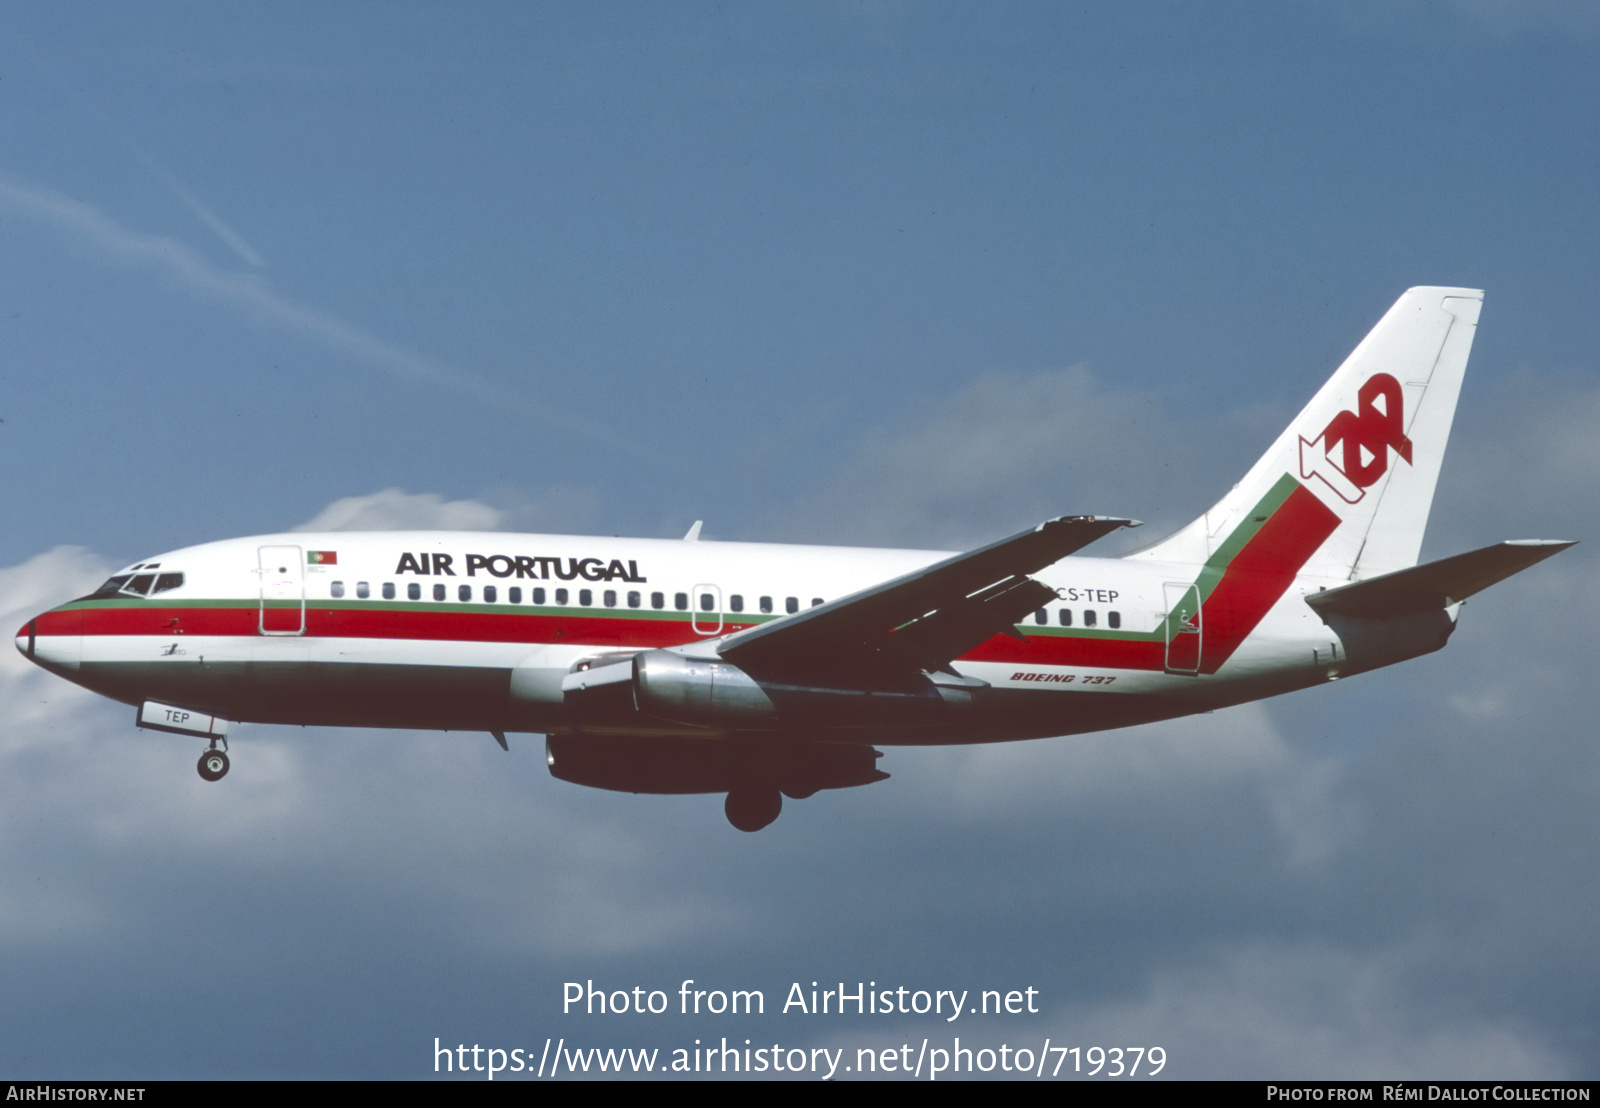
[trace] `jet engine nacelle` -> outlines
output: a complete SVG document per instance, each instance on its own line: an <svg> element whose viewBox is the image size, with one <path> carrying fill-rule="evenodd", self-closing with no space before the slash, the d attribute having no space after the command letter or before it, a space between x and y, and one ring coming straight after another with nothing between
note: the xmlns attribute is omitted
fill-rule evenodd
<svg viewBox="0 0 1600 1108"><path fill-rule="evenodd" d="M769 678L756 679L733 664L714 659L698 658L664 650L639 652L633 659L634 702L640 714L669 721L724 730L834 729L846 720L851 727L915 727L948 723L951 713L971 707L974 689L984 683L954 678L918 676L914 678L855 687Z"/></svg>
<svg viewBox="0 0 1600 1108"><path fill-rule="evenodd" d="M562 682L569 728L588 733L685 733L685 728L734 732L839 728L844 720L851 727L916 727L948 723L951 713L970 708L975 689L984 683L959 678L922 676L861 687L754 678L737 666L714 658L687 656L670 650L647 650L628 655L602 655L580 661Z"/></svg>
<svg viewBox="0 0 1600 1108"><path fill-rule="evenodd" d="M689 657L669 651L651 650L633 656L633 687L635 708L642 714L684 724L740 730L769 730L779 725L779 709L763 687L737 667L721 661Z"/></svg>

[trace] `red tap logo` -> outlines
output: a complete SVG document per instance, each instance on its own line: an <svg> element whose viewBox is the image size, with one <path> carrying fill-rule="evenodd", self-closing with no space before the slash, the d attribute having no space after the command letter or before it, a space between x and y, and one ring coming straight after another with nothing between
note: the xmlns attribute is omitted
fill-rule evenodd
<svg viewBox="0 0 1600 1108"><path fill-rule="evenodd" d="M1303 479L1319 478L1347 503L1356 503L1388 470L1390 448L1410 465L1412 461L1412 442L1404 432L1403 399L1400 383L1389 373L1377 373L1370 377L1359 389L1357 411L1340 410L1314 442L1300 437L1300 474ZM1343 446L1336 461L1334 448Z"/></svg>

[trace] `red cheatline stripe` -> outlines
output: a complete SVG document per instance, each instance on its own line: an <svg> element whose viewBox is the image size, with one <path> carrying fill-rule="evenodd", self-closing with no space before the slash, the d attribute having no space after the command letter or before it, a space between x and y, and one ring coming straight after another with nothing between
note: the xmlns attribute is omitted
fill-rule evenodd
<svg viewBox="0 0 1600 1108"><path fill-rule="evenodd" d="M606 646L666 647L700 639L687 620L635 619L613 616L522 614L509 609L459 612L413 611L402 608L322 609L306 605L306 636L543 644L563 641ZM1305 563L1339 525L1339 518L1305 487L1299 485L1235 556L1203 605L1203 673L1216 673L1287 589ZM252 603L241 607L170 608L136 605L51 611L36 618L37 635L197 635L254 637L259 634L260 608ZM1165 644L1161 640L1039 635L1024 643L999 635L963 656L968 661L1159 671L1164 668ZM729 622L724 632L745 625Z"/></svg>
<svg viewBox="0 0 1600 1108"><path fill-rule="evenodd" d="M1234 558L1202 606L1203 673L1216 673L1290 586L1302 567L1338 526L1341 519L1301 484Z"/></svg>
<svg viewBox="0 0 1600 1108"><path fill-rule="evenodd" d="M306 606L306 637L331 637L543 644L567 641L587 644L649 647L675 645L704 638L691 629L687 612L682 620L632 619L603 616L524 614L508 610L476 612L409 611L404 609L322 609ZM38 617L40 635L191 635L259 637L260 607L216 608L165 608L132 606L53 611ZM270 609L290 618L299 615L293 608ZM747 626L729 622L724 630Z"/></svg>
<svg viewBox="0 0 1600 1108"><path fill-rule="evenodd" d="M1103 639L1084 637L1038 636L1021 643L1007 636L996 636L962 657L965 661L1019 663L1043 665L1140 670L1161 670L1164 665L1165 643L1159 640Z"/></svg>

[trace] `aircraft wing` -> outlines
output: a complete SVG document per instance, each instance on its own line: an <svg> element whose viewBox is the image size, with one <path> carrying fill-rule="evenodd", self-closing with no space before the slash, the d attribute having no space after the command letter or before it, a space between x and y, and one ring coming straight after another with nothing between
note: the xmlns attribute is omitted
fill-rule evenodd
<svg viewBox="0 0 1600 1108"><path fill-rule="evenodd" d="M1513 540L1306 596L1307 603L1322 616L1335 615L1360 618L1379 618L1448 607L1575 544L1567 540Z"/></svg>
<svg viewBox="0 0 1600 1108"><path fill-rule="evenodd" d="M1030 530L780 620L730 635L718 648L719 655L753 675L812 673L853 673L948 671L951 661L998 633L1022 637L1014 625L1025 615L1057 597L1054 590L1028 577L1121 526L1138 526L1137 521L1115 517L1079 516L1049 520Z"/></svg>

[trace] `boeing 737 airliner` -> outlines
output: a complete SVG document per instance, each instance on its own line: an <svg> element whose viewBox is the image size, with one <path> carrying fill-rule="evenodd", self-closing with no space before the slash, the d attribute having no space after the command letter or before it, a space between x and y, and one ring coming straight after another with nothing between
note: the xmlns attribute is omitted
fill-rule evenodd
<svg viewBox="0 0 1600 1108"><path fill-rule="evenodd" d="M1408 290L1243 479L1215 506L1173 536L1119 560L1073 556L1080 548L1134 520L1096 516L1062 517L968 553L479 533L291 533L211 543L155 556L123 568L94 593L32 618L17 634L16 647L44 669L136 707L139 726L208 740L198 771L209 782L226 775L231 722L463 730L544 733L551 774L577 784L630 792L723 793L733 826L754 832L777 818L783 798L884 780L876 745L979 743L1066 735L1175 717L1292 691L1441 649L1466 597L1569 546L1571 542L1515 540L1418 566L1417 558L1483 297L1477 290L1428 287Z"/></svg>

